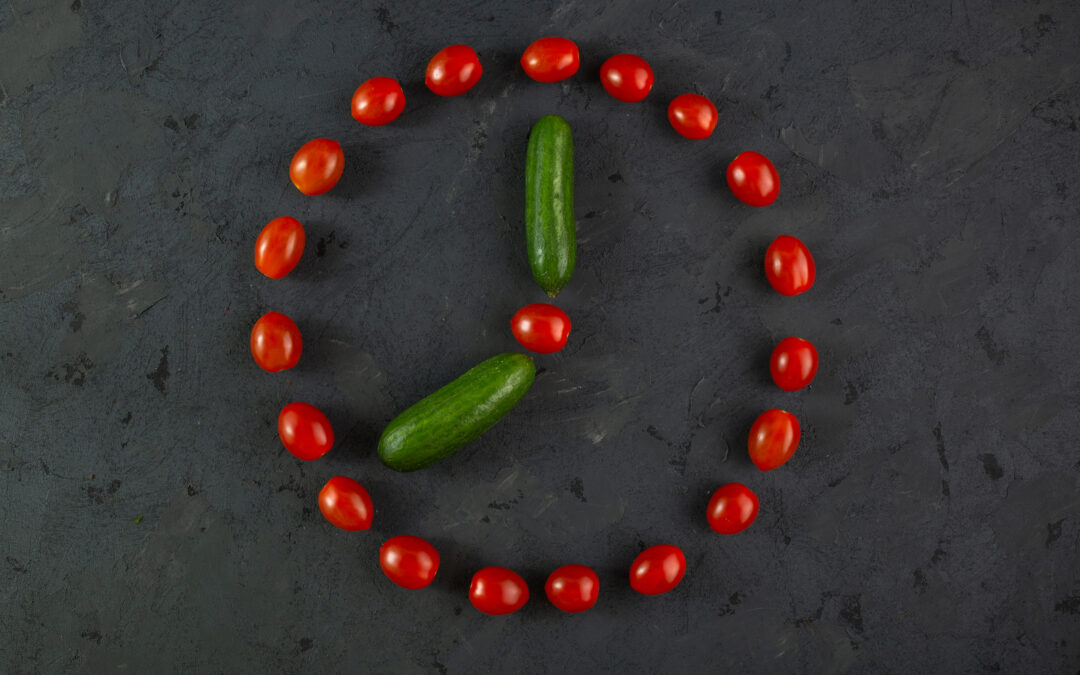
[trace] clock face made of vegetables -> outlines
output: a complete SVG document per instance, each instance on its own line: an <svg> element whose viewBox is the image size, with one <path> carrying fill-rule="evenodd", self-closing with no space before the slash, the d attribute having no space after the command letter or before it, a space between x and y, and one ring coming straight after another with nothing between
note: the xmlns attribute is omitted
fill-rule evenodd
<svg viewBox="0 0 1080 675"><path fill-rule="evenodd" d="M497 424L527 396L537 374L537 359L562 350L573 335L573 318L557 305L558 294L572 282L577 264L577 222L574 206L574 131L559 115L538 116L526 142L523 242L531 276L551 301L523 305L507 322L522 351L492 355L401 412L382 431L376 452L389 469L404 472L419 471L454 454ZM405 589L418 590L437 582L440 557L435 545L404 533L387 540L380 549L380 565L389 580ZM316 404L298 401L287 404L278 415L278 433L285 448L300 460L315 461L334 448L334 426ZM252 328L250 344L255 363L270 373L296 367L304 351L301 329L285 312L269 311ZM764 472L787 463L800 443L800 424L794 415L778 408L764 411L748 430L747 448L751 461ZM279 216L265 225L255 244L255 268L271 280L287 277L304 254L307 236L299 218ZM314 197L332 190L342 176L347 156L337 141L318 137L302 145L290 163L290 180L301 193ZM348 531L369 530L374 516L373 497L356 477L334 476L319 492L318 504L329 525ZM764 273L772 287L785 296L798 295L812 287L815 275L814 261L804 243L791 236L778 236L765 252ZM517 572L493 565L476 570L467 594L474 607L487 615L515 613L530 600L530 587ZM686 572L686 557L676 545L659 542L642 550L629 566L630 588L646 596L675 590ZM767 207L777 199L781 179L769 158L749 150L736 156L725 171L729 189L747 208ZM462 96L478 83L484 71L477 53L466 45L451 45L436 53L427 67L425 83L436 96ZM557 608L572 613L588 610L599 601L599 577L595 571L573 559L572 549L565 564L550 573L544 593ZM754 523L760 500L745 484L729 483L717 488L705 510L705 520L716 536L736 536ZM400 83L389 77L374 77L362 83L352 98L351 112L356 121L369 127L393 123L408 108ZM520 61L524 72L536 82L553 83L575 76L581 63L577 45L563 38L544 38L527 47ZM645 59L633 54L615 54L604 63L599 74L603 88L616 99L631 106L649 96L656 77ZM816 374L819 356L810 341L790 336L774 347L769 372L779 389L794 392L807 386ZM718 110L707 97L689 92L670 101L667 118L677 133L692 142L710 137L718 121Z"/></svg>

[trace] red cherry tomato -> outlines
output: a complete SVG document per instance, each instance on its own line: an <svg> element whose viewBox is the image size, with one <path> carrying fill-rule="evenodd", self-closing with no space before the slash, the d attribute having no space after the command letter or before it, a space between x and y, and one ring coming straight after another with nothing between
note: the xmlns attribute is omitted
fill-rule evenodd
<svg viewBox="0 0 1080 675"><path fill-rule="evenodd" d="M679 96L672 100L668 108L668 118L674 129L682 136L692 139L703 139L709 137L713 132L718 120L718 112L716 106L706 97L690 93Z"/></svg>
<svg viewBox="0 0 1080 675"><path fill-rule="evenodd" d="M264 227L257 238L255 252L255 266L262 274L273 279L280 279L292 271L302 256L305 246L305 230L299 221L290 217L280 217L272 220Z"/></svg>
<svg viewBox="0 0 1080 675"><path fill-rule="evenodd" d="M712 530L721 534L735 534L744 530L752 524L758 515L759 507L759 501L756 495L745 485L738 483L729 483L719 488L713 495L707 507L707 520Z"/></svg>
<svg viewBox="0 0 1080 675"><path fill-rule="evenodd" d="M727 170L727 181L732 191L739 200L751 206L760 207L772 204L777 198L780 187L779 177L775 167L767 157L756 152L748 151L740 154L732 161Z"/></svg>
<svg viewBox="0 0 1080 675"><path fill-rule="evenodd" d="M386 77L375 77L366 81L358 87L353 96L351 104L352 116L359 122L368 126L379 126L387 124L393 121L403 112L405 105L405 96L400 84L392 78Z"/></svg>
<svg viewBox="0 0 1080 675"><path fill-rule="evenodd" d="M574 75L580 67L580 59L579 50L576 44L570 40L558 37L548 37L537 40L526 49L521 58L521 65L529 77L540 82L549 83L561 81Z"/></svg>
<svg viewBox="0 0 1080 675"><path fill-rule="evenodd" d="M368 492L359 482L344 476L335 476L326 483L319 494L318 501L321 512L330 523L341 529L349 531L366 530L370 528L373 517L373 504Z"/></svg>
<svg viewBox="0 0 1080 675"><path fill-rule="evenodd" d="M650 92L654 83L654 73L646 61L640 57L632 54L616 54L605 61L601 68L601 82L606 91L616 99L626 102L637 102L643 100Z"/></svg>
<svg viewBox="0 0 1080 675"><path fill-rule="evenodd" d="M633 589L645 595L656 595L665 593L673 589L681 582L686 570L686 561L683 553L678 547L671 545L657 545L648 548L638 555L630 568L630 584Z"/></svg>
<svg viewBox="0 0 1080 675"><path fill-rule="evenodd" d="M552 353L561 350L566 344L571 328L571 323L568 315L556 306L543 303L535 303L523 307L516 312L511 321L511 326L514 336L523 347L536 353Z"/></svg>
<svg viewBox="0 0 1080 675"><path fill-rule="evenodd" d="M312 196L325 193L337 184L343 172L345 160L341 145L331 139L318 138L305 143L295 154L290 164L290 179L299 191L306 195Z"/></svg>
<svg viewBox="0 0 1080 675"><path fill-rule="evenodd" d="M301 334L297 326L288 316L278 312L268 312L254 324L250 338L251 351L255 360L260 367L269 372L276 372L292 368L298 363L302 350Z"/></svg>
<svg viewBox="0 0 1080 675"><path fill-rule="evenodd" d="M772 470L784 464L792 457L800 440L801 430L797 418L786 410L770 409L760 415L752 426L748 440L749 455L754 464L762 471Z"/></svg>
<svg viewBox="0 0 1080 675"><path fill-rule="evenodd" d="M783 235L776 238L767 249L765 260L765 270L769 283L780 293L786 296L793 296L809 290L815 281L816 271L814 261L807 247L798 239L792 236Z"/></svg>
<svg viewBox="0 0 1080 675"><path fill-rule="evenodd" d="M451 45L437 52L427 65L425 83L434 94L445 97L457 96L466 92L478 83L482 73L482 67L477 54L471 47L464 45Z"/></svg>
<svg viewBox="0 0 1080 675"><path fill-rule="evenodd" d="M414 590L425 588L433 582L439 567L440 558L436 549L424 539L413 536L401 535L387 540L380 549L380 566L387 577L394 583L404 588Z"/></svg>
<svg viewBox="0 0 1080 675"><path fill-rule="evenodd" d="M818 354L813 344L807 340L796 337L787 337L778 344L773 351L770 360L770 372L775 383L784 391L796 391L805 387L813 380L818 369Z"/></svg>
<svg viewBox="0 0 1080 675"><path fill-rule="evenodd" d="M502 567L487 567L476 572L472 578L469 593L470 601L477 610L487 615L503 615L513 613L522 607L529 598L529 589L524 579L513 571Z"/></svg>
<svg viewBox="0 0 1080 675"><path fill-rule="evenodd" d="M298 458L307 461L318 459L331 449L334 441L333 429L327 417L317 408L307 403L295 402L287 405L281 410L278 420L278 431L282 442L288 451Z"/></svg>
<svg viewBox="0 0 1080 675"><path fill-rule="evenodd" d="M545 585L545 591L548 598L557 608L566 612L573 613L582 612L594 606L597 602L599 590L599 580L596 572L584 565L565 565L552 572Z"/></svg>

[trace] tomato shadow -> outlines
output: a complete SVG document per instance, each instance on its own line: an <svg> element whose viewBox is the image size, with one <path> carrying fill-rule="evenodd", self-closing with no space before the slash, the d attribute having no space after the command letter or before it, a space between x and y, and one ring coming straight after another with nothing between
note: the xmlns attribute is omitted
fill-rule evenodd
<svg viewBox="0 0 1080 675"><path fill-rule="evenodd" d="M386 180L379 149L371 143L361 142L346 142L341 144L345 157L345 166L338 184L325 195L338 200L351 200L365 194L377 194L384 190L381 181Z"/></svg>

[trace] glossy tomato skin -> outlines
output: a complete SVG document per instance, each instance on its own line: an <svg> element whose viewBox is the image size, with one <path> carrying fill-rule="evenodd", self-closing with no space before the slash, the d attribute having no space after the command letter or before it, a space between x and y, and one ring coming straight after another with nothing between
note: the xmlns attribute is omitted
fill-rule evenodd
<svg viewBox="0 0 1080 675"><path fill-rule="evenodd" d="M580 66L580 56L578 47L574 42L568 39L557 37L547 37L535 41L526 49L521 58L521 64L527 75L537 81L547 83L557 82L568 78L576 74Z"/></svg>
<svg viewBox="0 0 1080 675"><path fill-rule="evenodd" d="M740 153L727 168L727 181L731 190L739 200L751 206L762 207L773 203L777 198L780 187L778 172L772 162L762 154L751 151Z"/></svg>
<svg viewBox="0 0 1080 675"><path fill-rule="evenodd" d="M289 452L298 458L307 461L318 459L332 448L334 441L334 434L329 419L317 408L304 402L295 402L287 405L279 412L278 425L279 435L283 444Z"/></svg>
<svg viewBox="0 0 1080 675"><path fill-rule="evenodd" d="M278 312L267 312L254 324L250 338L250 348L256 363L267 372L277 372L294 367L299 361L302 350L302 344L300 332L296 324L287 316Z"/></svg>
<svg viewBox="0 0 1080 675"><path fill-rule="evenodd" d="M676 132L689 139L703 139L709 137L713 132L718 120L718 112L716 106L707 98L697 94L688 93L679 96L672 100L668 108L668 118Z"/></svg>
<svg viewBox="0 0 1080 675"><path fill-rule="evenodd" d="M280 217L272 220L264 227L257 238L255 250L255 264L257 269L266 276L273 279L280 279L293 270L301 258L305 247L305 230L299 221L290 217Z"/></svg>
<svg viewBox="0 0 1080 675"><path fill-rule="evenodd" d="M344 168L344 155L340 144L331 139L317 138L306 143L295 153L290 165L290 179L301 193L311 196L323 194L331 189L338 183Z"/></svg>
<svg viewBox="0 0 1080 675"><path fill-rule="evenodd" d="M765 270L768 281L781 295L792 296L800 294L810 289L815 281L816 269L814 261L808 249L802 241L793 236L783 235L776 238L767 249L765 260Z"/></svg>
<svg viewBox="0 0 1080 675"><path fill-rule="evenodd" d="M634 561L630 570L630 584L633 589L645 595L660 595L673 589L681 582L686 570L686 562L684 554L678 547L671 545L655 545L644 550Z"/></svg>
<svg viewBox="0 0 1080 675"><path fill-rule="evenodd" d="M373 517L373 505L369 494L359 482L344 476L335 476L326 483L319 494L318 501L320 510L329 522L338 528L348 531L370 530Z"/></svg>
<svg viewBox="0 0 1080 675"><path fill-rule="evenodd" d="M613 55L601 66L601 82L606 91L612 96L618 100L626 102L637 102L643 100L650 92L654 83L654 75L652 69L645 60L638 56L626 53Z"/></svg>
<svg viewBox="0 0 1080 675"><path fill-rule="evenodd" d="M760 415L752 426L748 440L748 449L751 460L762 471L772 470L786 463L793 455L798 445L801 435L801 429L797 418L786 410L770 409Z"/></svg>
<svg viewBox="0 0 1080 675"><path fill-rule="evenodd" d="M425 588L433 582L440 564L440 557L435 547L423 539L415 536L401 535L387 540L380 549L380 565L384 573L393 583L406 589L415 590Z"/></svg>
<svg viewBox="0 0 1080 675"><path fill-rule="evenodd" d="M404 93L399 83L391 77L375 77L366 81L355 91L351 103L351 113L355 120L367 126L382 126L394 121L404 110L406 101Z"/></svg>
<svg viewBox="0 0 1080 675"><path fill-rule="evenodd" d="M759 511L759 501L756 495L746 486L740 483L729 483L719 488L713 495L707 507L707 520L712 530L721 534L735 534L748 528L755 520Z"/></svg>
<svg viewBox="0 0 1080 675"><path fill-rule="evenodd" d="M511 321L512 332L520 344L528 350L539 353L552 353L561 350L566 344L571 328L571 321L567 314L556 306L544 303L534 303L523 307L516 312Z"/></svg>
<svg viewBox="0 0 1080 675"><path fill-rule="evenodd" d="M495 566L484 568L475 573L470 584L469 597L474 607L482 613L490 615L503 615L512 613L520 609L529 599L529 587L523 578L511 570Z"/></svg>
<svg viewBox="0 0 1080 675"><path fill-rule="evenodd" d="M552 572L545 585L545 591L548 598L558 609L570 613L578 613L589 609L595 605L598 599L599 587L599 580L597 574L588 566L572 564L563 566Z"/></svg>
<svg viewBox="0 0 1080 675"><path fill-rule="evenodd" d="M779 388L785 391L796 391L808 386L818 372L818 354L816 349L810 341L796 337L787 337L774 348L770 360L770 371L773 379Z"/></svg>
<svg viewBox="0 0 1080 675"><path fill-rule="evenodd" d="M427 86L435 94L445 97L457 96L466 92L476 85L482 74L482 67L477 54L472 48L466 45L450 45L436 53L427 66L425 80Z"/></svg>

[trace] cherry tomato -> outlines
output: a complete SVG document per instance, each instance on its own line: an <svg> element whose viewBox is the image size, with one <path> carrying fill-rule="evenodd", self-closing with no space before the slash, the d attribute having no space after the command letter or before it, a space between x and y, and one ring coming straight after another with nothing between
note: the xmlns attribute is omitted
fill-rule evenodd
<svg viewBox="0 0 1080 675"><path fill-rule="evenodd" d="M393 121L403 112L405 105L405 96L400 84L392 78L386 77L375 77L366 81L358 87L353 96L351 104L352 116L359 122L368 126L379 126L387 124Z"/></svg>
<svg viewBox="0 0 1080 675"><path fill-rule="evenodd" d="M552 353L561 350L566 344L571 328L571 323L568 315L556 306L543 303L535 303L523 307L516 312L511 321L511 326L514 336L523 347L536 353Z"/></svg>
<svg viewBox="0 0 1080 675"><path fill-rule="evenodd" d="M436 549L424 539L413 536L402 535L393 537L385 542L380 549L380 566L387 577L394 583L404 588L414 590L425 588L433 582L439 567L440 558Z"/></svg>
<svg viewBox="0 0 1080 675"><path fill-rule="evenodd" d="M740 154L732 161L727 170L727 181L732 191L739 200L751 206L760 207L772 204L777 198L780 187L779 177L775 167L767 157L756 152L748 151Z"/></svg>
<svg viewBox="0 0 1080 675"><path fill-rule="evenodd" d="M302 344L300 332L296 324L287 316L278 312L268 312L254 324L250 338L251 351L256 362L260 367L269 372L276 372L292 368L298 363L302 350Z"/></svg>
<svg viewBox="0 0 1080 675"><path fill-rule="evenodd" d="M580 66L580 59L579 50L576 44L570 40L558 37L547 37L535 41L526 49L521 58L521 64L527 75L537 81L547 83L557 82L569 78L577 72Z"/></svg>
<svg viewBox="0 0 1080 675"><path fill-rule="evenodd" d="M801 430L797 418L789 412L778 409L770 409L760 415L751 428L748 440L749 455L754 464L762 471L772 470L786 463L793 455L800 440Z"/></svg>
<svg viewBox="0 0 1080 675"><path fill-rule="evenodd" d="M676 131L682 136L692 139L703 139L709 137L713 132L718 120L718 112L716 106L706 97L690 93L679 96L672 100L668 108L668 119Z"/></svg>
<svg viewBox="0 0 1080 675"><path fill-rule="evenodd" d="M565 565L552 572L545 585L545 591L548 598L558 609L571 613L578 613L589 609L597 603L599 589L599 580L597 574L589 567L582 565Z"/></svg>
<svg viewBox="0 0 1080 675"><path fill-rule="evenodd" d="M784 391L796 391L805 387L813 380L818 369L818 354L813 344L807 340L796 337L787 337L778 344L773 351L770 360L770 372L775 383Z"/></svg>
<svg viewBox="0 0 1080 675"><path fill-rule="evenodd" d="M472 578L469 593L470 601L477 610L487 615L503 615L513 613L522 607L529 598L529 589L524 579L513 571L502 567L487 567L476 572Z"/></svg>
<svg viewBox="0 0 1080 675"><path fill-rule="evenodd" d="M729 483L719 488L713 495L708 505L706 516L711 529L720 534L735 534L744 530L752 524L758 515L759 507L759 501L756 495L745 485L738 483Z"/></svg>
<svg viewBox="0 0 1080 675"><path fill-rule="evenodd" d="M673 589L681 582L686 570L686 562L684 554L678 547L671 545L656 545L646 549L635 558L630 570L630 584L633 589L645 595L656 595L665 593Z"/></svg>
<svg viewBox="0 0 1080 675"><path fill-rule="evenodd" d="M290 166L290 179L299 191L306 195L312 196L325 193L337 184L343 172L345 159L340 144L330 139L318 138L306 143L295 153Z"/></svg>
<svg viewBox="0 0 1080 675"><path fill-rule="evenodd" d="M813 258L804 243L792 236L783 235L776 238L767 249L765 260L765 270L769 283L780 293L786 296L793 296L809 290L815 281L816 270Z"/></svg>
<svg viewBox="0 0 1080 675"><path fill-rule="evenodd" d="M255 264L257 269L266 276L273 279L280 279L292 271L302 256L305 245L305 231L300 222L290 217L280 217L272 220L264 227L257 238L255 252Z"/></svg>
<svg viewBox="0 0 1080 675"><path fill-rule="evenodd" d="M640 57L632 54L616 54L605 61L601 68L601 82L606 91L616 99L626 102L637 102L643 100L650 92L654 83L654 73L646 61Z"/></svg>
<svg viewBox="0 0 1080 675"><path fill-rule="evenodd" d="M319 494L318 501L321 512L330 523L341 529L349 531L366 530L370 528L373 517L373 504L368 492L359 482L344 476L335 476L326 483Z"/></svg>
<svg viewBox="0 0 1080 675"><path fill-rule="evenodd" d="M287 405L281 410L278 420L278 431L282 442L288 451L298 458L307 461L318 459L331 449L334 441L333 429L327 417L317 408L307 403L295 402Z"/></svg>
<svg viewBox="0 0 1080 675"><path fill-rule="evenodd" d="M477 54L471 47L464 45L451 45L437 52L427 65L425 83L434 94L445 97L457 96L466 92L476 85L482 75L482 67Z"/></svg>

